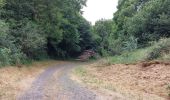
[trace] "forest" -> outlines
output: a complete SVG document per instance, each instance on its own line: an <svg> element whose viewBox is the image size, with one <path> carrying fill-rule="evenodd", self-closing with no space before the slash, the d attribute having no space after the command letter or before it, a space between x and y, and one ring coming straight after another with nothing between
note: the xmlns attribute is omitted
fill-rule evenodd
<svg viewBox="0 0 170 100"><path fill-rule="evenodd" d="M86 0L0 0L0 66L10 65L21 64L27 63L33 60L54 59L62 58L63 59L72 58L76 57L81 54L85 50L92 50L102 57L120 55L124 52L134 51L134 50L150 46L156 41L170 37L170 0L119 0L117 8L117 12L113 14L113 19L108 20L106 19L102 19L98 21L93 25L89 22L82 16L83 12L82 9L86 4ZM169 39L166 40L169 42Z"/></svg>

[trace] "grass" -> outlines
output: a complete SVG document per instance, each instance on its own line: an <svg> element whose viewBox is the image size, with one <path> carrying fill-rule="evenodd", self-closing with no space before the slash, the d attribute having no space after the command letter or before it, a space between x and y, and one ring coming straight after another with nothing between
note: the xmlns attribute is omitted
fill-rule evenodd
<svg viewBox="0 0 170 100"><path fill-rule="evenodd" d="M87 73L87 71L82 67L77 67L74 71L75 75L76 73L77 75L82 77L86 75Z"/></svg>
<svg viewBox="0 0 170 100"><path fill-rule="evenodd" d="M170 59L170 38L166 39L162 39L159 41L153 44L152 46L140 49L135 50L130 52L125 52L120 55L115 56L111 57L106 58L109 59L108 61L113 64L126 64L135 63L143 61L159 60L165 61L169 61Z"/></svg>
<svg viewBox="0 0 170 100"><path fill-rule="evenodd" d="M16 99L18 94L23 92L24 90L28 89L37 76L41 73L47 68L50 66L62 63L61 61L49 60L48 61L44 61L32 62L32 64L30 65L24 65L20 68L13 66L9 66L1 68L0 69L0 100L14 100Z"/></svg>
<svg viewBox="0 0 170 100"><path fill-rule="evenodd" d="M95 67L104 67L109 66L113 64L131 64L143 61L146 61L148 58L149 54L153 51L153 47L148 47L146 48L140 49L129 52L125 52L120 55L113 56L109 57L105 57L105 58L99 60L97 64L96 63Z"/></svg>
<svg viewBox="0 0 170 100"><path fill-rule="evenodd" d="M96 76L89 74L85 68L81 67L77 67L74 71L74 75L75 74L80 77L82 78L84 83L97 84L99 85L103 83L102 81L94 77Z"/></svg>
<svg viewBox="0 0 170 100"><path fill-rule="evenodd" d="M73 70L73 74L79 77L82 82L90 86L97 88L101 88L113 91L116 91L115 87L111 84L104 81L89 73L86 68L82 67L78 67Z"/></svg>
<svg viewBox="0 0 170 100"><path fill-rule="evenodd" d="M145 48L143 49L139 49L135 51L131 52L126 52L121 55L117 56L110 57L110 61L115 64L121 64L119 63L123 64L136 63L137 62L146 60L148 55L152 50L152 48Z"/></svg>

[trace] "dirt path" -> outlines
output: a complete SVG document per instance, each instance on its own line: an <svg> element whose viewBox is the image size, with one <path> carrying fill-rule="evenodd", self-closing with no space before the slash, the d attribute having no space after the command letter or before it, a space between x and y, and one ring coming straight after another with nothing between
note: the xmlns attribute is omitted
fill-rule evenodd
<svg viewBox="0 0 170 100"><path fill-rule="evenodd" d="M126 85L130 84L129 86L135 82L135 81L139 81L137 85L136 83L132 89L138 89L138 85L140 86L140 80L142 83L144 79L147 82L152 83L152 81L155 83L152 79L156 79L154 77L157 79L164 79L164 78L169 80L169 72L163 70L167 70L170 68L167 66L162 66L164 65L158 66L150 67L150 70L144 70L143 72L139 66L131 65L113 65L109 67L93 68L92 65L86 63L85 66L84 65L84 63L72 62L63 62L55 66L52 66L48 68L41 74L39 76L32 84L30 89L29 89L24 93L19 95L19 96L18 100L140 100L148 100L149 96L151 98L149 100L163 100L165 99L158 96L148 92L147 93L141 92L140 91L138 96L138 92L134 94L133 92L133 96L128 90L129 89ZM96 89L91 87L88 85L86 86L75 77L72 77L72 69L82 65L86 68L88 73L89 71L89 75L87 72L87 75L81 76L83 80L87 80L90 82L94 83L100 81L92 78L93 74L100 79L102 79L102 87L104 86L106 88L112 89L112 87L114 91L108 91L102 88ZM161 75L162 71L167 72L164 77L160 76L156 76L157 74ZM149 84L148 83L144 89L148 89ZM118 86L122 86L120 91ZM162 87L162 88L158 90L162 90L166 87ZM117 85L118 89L114 87ZM96 83L96 85L101 85L97 83ZM123 88L124 85L127 88ZM153 73L155 74L151 75L149 75ZM155 89L156 87L152 88ZM125 82L125 84L122 83ZM137 76L139 75L140 77ZM143 75L145 76L140 76ZM139 78L142 77L144 78ZM161 83L162 85L162 80Z"/></svg>
<svg viewBox="0 0 170 100"><path fill-rule="evenodd" d="M69 74L71 72L72 68L76 67L79 64L73 63L65 63L67 64L62 64L55 66L53 66L44 71L33 83L30 89L23 94L20 95L18 99L21 100L95 100L96 98L96 94L92 92L83 86L80 85L70 79Z"/></svg>

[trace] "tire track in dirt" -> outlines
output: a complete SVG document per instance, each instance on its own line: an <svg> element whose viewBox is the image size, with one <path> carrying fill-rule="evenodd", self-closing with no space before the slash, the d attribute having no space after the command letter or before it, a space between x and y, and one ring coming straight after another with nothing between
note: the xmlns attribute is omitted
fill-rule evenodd
<svg viewBox="0 0 170 100"><path fill-rule="evenodd" d="M31 88L18 98L18 100L50 100L48 99L57 100L95 100L96 96L95 94L86 88L73 81L69 78L69 74L73 68L77 66L79 64L75 63L66 63L62 64L50 67L41 74L39 76L33 83L31 87Z"/></svg>
<svg viewBox="0 0 170 100"><path fill-rule="evenodd" d="M30 89L24 93L25 94L20 97L19 96L19 100L42 100L42 99L44 95L44 91L43 93L44 87L44 85L48 83L48 81L52 75L58 68L59 67L51 67L49 68L41 74L39 76L33 83Z"/></svg>
<svg viewBox="0 0 170 100"><path fill-rule="evenodd" d="M58 93L57 98L56 100L95 100L96 98L96 94L95 94L87 89L87 88L84 87L79 85L79 84L74 82L74 81L69 78L69 74L72 68L73 68L77 65L73 64L69 64L71 65L67 65L63 68L62 72L63 71L61 75L59 75L63 77L59 77L59 80L58 80L60 84L61 86L62 84L62 88L60 92Z"/></svg>

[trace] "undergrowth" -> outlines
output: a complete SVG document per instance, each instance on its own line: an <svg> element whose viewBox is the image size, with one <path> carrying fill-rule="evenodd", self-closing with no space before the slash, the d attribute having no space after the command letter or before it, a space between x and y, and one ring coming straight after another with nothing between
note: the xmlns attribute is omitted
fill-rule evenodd
<svg viewBox="0 0 170 100"><path fill-rule="evenodd" d="M162 39L157 43L154 44L152 48L152 50L149 54L148 56L148 60L160 59L161 60L170 60L170 38L166 39Z"/></svg>
<svg viewBox="0 0 170 100"><path fill-rule="evenodd" d="M162 39L158 42L154 43L152 46L140 49L135 50L130 52L125 52L120 55L115 56L111 57L109 57L109 62L116 64L118 63L125 64L134 63L144 61L158 60L169 61L170 59L170 38L166 39Z"/></svg>

